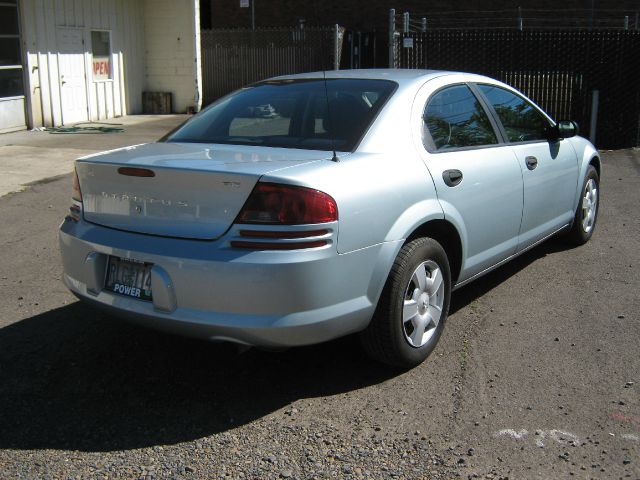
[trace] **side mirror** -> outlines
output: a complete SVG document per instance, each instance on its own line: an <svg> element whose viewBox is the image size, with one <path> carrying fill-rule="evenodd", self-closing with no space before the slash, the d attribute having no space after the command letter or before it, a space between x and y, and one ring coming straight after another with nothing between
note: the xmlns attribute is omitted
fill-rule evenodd
<svg viewBox="0 0 640 480"><path fill-rule="evenodd" d="M555 126L549 128L549 140L555 140L574 137L578 134L579 130L578 124L574 121L568 120L564 120L558 122Z"/></svg>

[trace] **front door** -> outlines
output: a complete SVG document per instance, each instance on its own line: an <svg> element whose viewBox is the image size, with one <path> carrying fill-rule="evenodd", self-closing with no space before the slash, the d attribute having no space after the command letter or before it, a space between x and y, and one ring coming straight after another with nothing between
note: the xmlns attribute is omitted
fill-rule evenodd
<svg viewBox="0 0 640 480"><path fill-rule="evenodd" d="M570 222L574 215L574 206L578 185L578 164L575 151L568 140L549 141L547 132L551 124L547 117L531 103L519 95L494 85L477 85L493 107L504 128L504 132L521 166L524 186L524 204L522 222L520 231L519 250L523 249L546 237Z"/></svg>
<svg viewBox="0 0 640 480"><path fill-rule="evenodd" d="M84 45L84 33L82 29L64 28L57 28L58 47L59 51L58 56L60 90L62 117L62 123L67 125L77 122L88 120L87 84Z"/></svg>
<svg viewBox="0 0 640 480"><path fill-rule="evenodd" d="M527 247L548 236L572 221L574 214L574 204L576 196L578 168L575 152L567 139L555 142L546 141L533 145L512 146L523 168L524 188L524 206L519 245L519 250Z"/></svg>

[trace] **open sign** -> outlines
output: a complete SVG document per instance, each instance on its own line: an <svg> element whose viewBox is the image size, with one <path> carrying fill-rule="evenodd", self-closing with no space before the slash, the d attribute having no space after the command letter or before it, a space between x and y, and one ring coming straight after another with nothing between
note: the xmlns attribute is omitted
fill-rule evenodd
<svg viewBox="0 0 640 480"><path fill-rule="evenodd" d="M94 81L106 80L110 79L110 61L109 57L93 57L93 75Z"/></svg>

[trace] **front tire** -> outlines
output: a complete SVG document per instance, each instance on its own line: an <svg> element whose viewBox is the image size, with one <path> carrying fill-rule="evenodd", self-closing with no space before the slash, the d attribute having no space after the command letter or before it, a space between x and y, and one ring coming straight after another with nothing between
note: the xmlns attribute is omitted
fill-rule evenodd
<svg viewBox="0 0 640 480"><path fill-rule="evenodd" d="M404 245L396 258L372 319L367 329L360 334L362 344L366 352L374 359L387 364L404 368L410 368L422 363L435 347L443 330L449 307L451 291L451 277L448 259L444 250L438 242L430 238L419 238Z"/></svg>
<svg viewBox="0 0 640 480"><path fill-rule="evenodd" d="M573 223L571 228L567 234L566 238L568 242L574 245L582 245L589 241L595 229L597 217L599 209L599 177L595 168L591 164L588 168L586 176L582 187L580 201L576 210Z"/></svg>

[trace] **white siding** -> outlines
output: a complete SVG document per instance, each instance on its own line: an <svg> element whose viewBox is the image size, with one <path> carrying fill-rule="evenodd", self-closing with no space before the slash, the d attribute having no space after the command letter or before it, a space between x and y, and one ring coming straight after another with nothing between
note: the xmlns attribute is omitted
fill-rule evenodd
<svg viewBox="0 0 640 480"><path fill-rule="evenodd" d="M93 121L134 113L142 113L141 96L144 86L144 60L142 8L142 0L20 0L23 40L23 48L26 57L27 79L26 93L30 108L29 115L31 126L47 125L61 125L64 118L61 101L61 84L58 53L58 29L62 27L83 30L87 105L87 117ZM104 82L93 82L91 67L91 29L111 30L111 49L112 79Z"/></svg>
<svg viewBox="0 0 640 480"><path fill-rule="evenodd" d="M145 91L172 92L173 108L176 113L185 113L188 107L193 107L197 110L201 101L198 94L199 56L199 17L198 0L144 0L145 70Z"/></svg>
<svg viewBox="0 0 640 480"><path fill-rule="evenodd" d="M24 98L0 98L0 133L2 133L24 129L25 123L25 117Z"/></svg>

